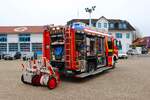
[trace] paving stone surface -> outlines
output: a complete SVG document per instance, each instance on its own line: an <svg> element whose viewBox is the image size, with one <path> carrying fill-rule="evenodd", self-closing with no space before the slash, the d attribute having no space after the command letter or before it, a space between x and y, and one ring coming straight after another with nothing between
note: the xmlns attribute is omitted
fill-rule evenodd
<svg viewBox="0 0 150 100"><path fill-rule="evenodd" d="M22 71L21 65L22 61L19 60L9 61L0 60L0 100L150 100L150 56L145 56L141 55L143 56L137 56L129 57L129 59L119 60L117 64L115 69L102 74L80 80L70 79L65 79L63 78L61 83L56 89L52 90L50 90L46 87L37 87L29 85L23 84L20 79Z"/></svg>

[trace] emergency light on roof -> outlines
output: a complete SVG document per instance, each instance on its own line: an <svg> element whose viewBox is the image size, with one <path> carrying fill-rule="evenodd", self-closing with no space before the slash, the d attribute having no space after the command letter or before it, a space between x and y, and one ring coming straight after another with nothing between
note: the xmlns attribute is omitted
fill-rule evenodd
<svg viewBox="0 0 150 100"><path fill-rule="evenodd" d="M76 22L72 24L72 28L78 30L83 30L84 29L86 25L84 23L78 22Z"/></svg>
<svg viewBox="0 0 150 100"><path fill-rule="evenodd" d="M58 27L55 29L59 30L61 28Z"/></svg>
<svg viewBox="0 0 150 100"><path fill-rule="evenodd" d="M55 28L52 28L52 30L55 30Z"/></svg>

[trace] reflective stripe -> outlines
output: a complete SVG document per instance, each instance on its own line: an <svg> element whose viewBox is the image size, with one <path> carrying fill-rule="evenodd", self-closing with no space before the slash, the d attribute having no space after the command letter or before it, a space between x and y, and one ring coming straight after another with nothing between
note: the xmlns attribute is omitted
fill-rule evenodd
<svg viewBox="0 0 150 100"><path fill-rule="evenodd" d="M113 49L109 49L108 52L113 52Z"/></svg>

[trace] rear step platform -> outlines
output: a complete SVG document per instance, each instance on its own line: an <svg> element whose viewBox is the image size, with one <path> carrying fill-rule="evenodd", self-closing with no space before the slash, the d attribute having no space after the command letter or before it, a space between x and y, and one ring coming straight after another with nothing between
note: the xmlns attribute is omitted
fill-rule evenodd
<svg viewBox="0 0 150 100"><path fill-rule="evenodd" d="M103 72L107 70L112 69L111 67L104 67L100 68L93 72L85 73L87 72L75 75L76 78L84 78L91 75L95 75L99 73Z"/></svg>

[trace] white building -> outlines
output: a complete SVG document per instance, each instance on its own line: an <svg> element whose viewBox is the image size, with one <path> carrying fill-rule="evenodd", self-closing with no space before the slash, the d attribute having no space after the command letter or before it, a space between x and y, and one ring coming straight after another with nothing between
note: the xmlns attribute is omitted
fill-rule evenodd
<svg viewBox="0 0 150 100"><path fill-rule="evenodd" d="M42 37L43 30L43 26L12 26L14 27L10 26L5 27L7 26L3 27L0 27L0 52L6 52L4 53L13 52L18 52L16 51L23 52L38 52L36 53L41 54L42 52L42 41L43 35Z"/></svg>
<svg viewBox="0 0 150 100"><path fill-rule="evenodd" d="M126 20L114 19L107 19L103 16L98 19L92 19L92 25L95 27L99 28L100 31L105 32L114 36L115 39L116 37L116 39L121 41L122 47L121 49L120 47L120 52L126 53L129 49L129 47L132 43L133 39L134 41L135 35L135 30L131 24L127 21ZM79 21L84 23L88 25L89 24L89 20L87 19L73 19L69 21L68 20L67 24L70 25L75 22L79 22Z"/></svg>
<svg viewBox="0 0 150 100"><path fill-rule="evenodd" d="M5 53L12 52L18 52L16 51L23 52L36 52L39 54L43 53L42 52L42 44L43 38L42 34L43 32L43 26L5 26L0 26L0 52L7 52ZM107 19L103 16L98 19L92 19L92 25L98 28L99 28L99 30L107 33L112 35L117 39L121 41L122 45L121 52L125 52L126 53L132 43L133 39L134 41L135 30L131 25L130 23L124 20L116 19ZM74 19L72 20L67 22L68 25L72 24L74 22L82 22L86 24L89 24L89 20L87 19Z"/></svg>

